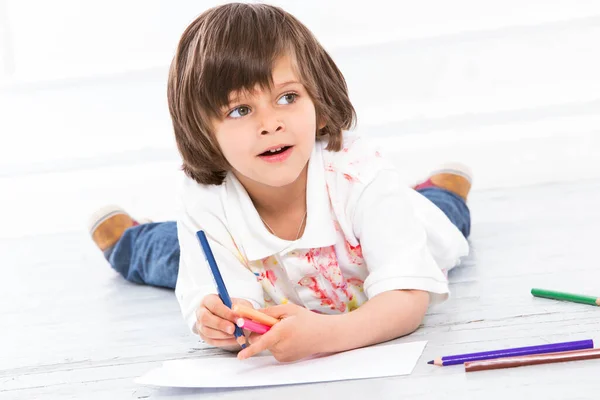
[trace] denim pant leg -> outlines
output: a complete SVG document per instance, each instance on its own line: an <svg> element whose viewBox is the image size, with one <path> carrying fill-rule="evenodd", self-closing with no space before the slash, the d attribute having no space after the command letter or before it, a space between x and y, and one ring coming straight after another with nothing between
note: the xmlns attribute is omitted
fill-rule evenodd
<svg viewBox="0 0 600 400"><path fill-rule="evenodd" d="M131 282L174 289L176 284L179 266L180 249L178 242L176 221L144 224L127 229L121 238L105 255L111 266L125 278Z"/></svg>
<svg viewBox="0 0 600 400"><path fill-rule="evenodd" d="M461 231L465 238L469 237L471 225L470 211L465 202L461 197L447 190L435 187L428 187L430 188L418 189L417 191L427 198L443 211L453 224Z"/></svg>

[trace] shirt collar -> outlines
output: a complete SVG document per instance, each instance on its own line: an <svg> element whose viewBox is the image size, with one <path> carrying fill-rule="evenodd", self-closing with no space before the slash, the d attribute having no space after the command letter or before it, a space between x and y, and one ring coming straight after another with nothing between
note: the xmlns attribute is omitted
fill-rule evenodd
<svg viewBox="0 0 600 400"><path fill-rule="evenodd" d="M228 174L225 182L227 194L225 204L225 211L228 224L237 245L241 246L249 261L260 260L273 255L296 248L318 248L332 246L336 241L336 231L332 217L329 198L325 178L325 171L323 163L323 144L317 140L312 151L308 166L307 177L307 218L305 230L301 238L296 241L289 241L281 239L270 233L262 221L244 187L232 173Z"/></svg>

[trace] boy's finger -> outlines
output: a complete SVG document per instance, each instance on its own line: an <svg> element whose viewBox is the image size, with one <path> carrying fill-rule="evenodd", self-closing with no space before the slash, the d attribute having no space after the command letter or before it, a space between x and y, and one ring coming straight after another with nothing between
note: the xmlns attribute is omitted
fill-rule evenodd
<svg viewBox="0 0 600 400"><path fill-rule="evenodd" d="M250 308L254 308L254 307L251 302L248 301L248 300L237 298L232 298L232 304L235 305L240 304L238 305L243 305Z"/></svg>
<svg viewBox="0 0 600 400"><path fill-rule="evenodd" d="M219 339L221 340L226 339L230 339L234 338L233 334L231 334L205 326L201 325L197 330L199 331L200 336L204 339L208 338L213 339Z"/></svg>
<svg viewBox="0 0 600 400"><path fill-rule="evenodd" d="M221 339L203 338L204 342L208 344L215 347L224 348L224 347L231 348L240 348L240 344L237 342L235 338L227 339Z"/></svg>
<svg viewBox="0 0 600 400"><path fill-rule="evenodd" d="M210 312L210 311L206 309L200 312L198 317L196 330L198 331L204 327L206 327L221 331L230 334L234 334L235 327L233 323L217 316Z"/></svg>
<svg viewBox="0 0 600 400"><path fill-rule="evenodd" d="M205 302L205 307L213 314L221 318L232 322L236 322L236 316L230 308L224 305L218 296L210 296L210 298L207 298Z"/></svg>
<svg viewBox="0 0 600 400"><path fill-rule="evenodd" d="M247 331L246 336L249 343L250 344L252 344L259 340L262 335L263 334L254 333L256 332Z"/></svg>
<svg viewBox="0 0 600 400"><path fill-rule="evenodd" d="M250 346L238 353L238 359L243 360L253 356L263 351L267 350L276 344L280 339L279 334L275 331L269 331L256 340Z"/></svg>

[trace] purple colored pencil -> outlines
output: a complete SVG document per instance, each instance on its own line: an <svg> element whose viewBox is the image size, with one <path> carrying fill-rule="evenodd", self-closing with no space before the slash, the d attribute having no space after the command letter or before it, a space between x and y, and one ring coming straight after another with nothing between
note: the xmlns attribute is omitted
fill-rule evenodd
<svg viewBox="0 0 600 400"><path fill-rule="evenodd" d="M508 357L529 355L538 354L590 349L594 347L593 339L587 340L549 344L517 348L496 350L491 351L441 357L427 363L441 366L445 366L462 364L466 362L501 358Z"/></svg>

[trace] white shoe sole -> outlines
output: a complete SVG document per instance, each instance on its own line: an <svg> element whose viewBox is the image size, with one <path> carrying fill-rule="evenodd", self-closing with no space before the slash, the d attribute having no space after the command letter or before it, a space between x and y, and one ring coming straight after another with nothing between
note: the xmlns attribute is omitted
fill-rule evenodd
<svg viewBox="0 0 600 400"><path fill-rule="evenodd" d="M449 162L440 165L434 170L431 172L430 176L441 173L447 173L459 175L463 177L468 180L472 185L473 181L473 173L471 168L464 164L457 162Z"/></svg>
<svg viewBox="0 0 600 400"><path fill-rule="evenodd" d="M101 208L96 211L90 216L88 224L88 230L91 236L98 226L109 218L115 215L119 214L130 215L119 207L115 205L108 205Z"/></svg>

